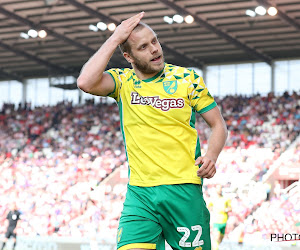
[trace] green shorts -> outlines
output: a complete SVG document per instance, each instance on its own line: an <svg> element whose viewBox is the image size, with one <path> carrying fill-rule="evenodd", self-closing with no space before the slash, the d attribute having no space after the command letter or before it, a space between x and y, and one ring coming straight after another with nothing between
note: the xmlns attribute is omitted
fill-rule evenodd
<svg viewBox="0 0 300 250"><path fill-rule="evenodd" d="M127 250L133 248L165 250L165 239L174 250L179 250L183 249L190 250L211 250L210 231L210 216L203 197L201 185L193 184L180 184L178 185L164 185L152 187L141 187L128 185L126 198L120 220L117 237L117 246L118 250Z"/></svg>
<svg viewBox="0 0 300 250"><path fill-rule="evenodd" d="M222 224L218 223L214 223L213 225L213 229L218 231L222 234L224 235L225 234L226 224L227 223L220 223Z"/></svg>

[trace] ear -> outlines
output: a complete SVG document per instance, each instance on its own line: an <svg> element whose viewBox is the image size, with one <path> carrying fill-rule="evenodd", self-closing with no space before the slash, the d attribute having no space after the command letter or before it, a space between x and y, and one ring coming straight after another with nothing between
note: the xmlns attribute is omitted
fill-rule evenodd
<svg viewBox="0 0 300 250"><path fill-rule="evenodd" d="M124 52L123 54L124 58L129 62L127 63L132 63L134 60L133 59L128 52Z"/></svg>

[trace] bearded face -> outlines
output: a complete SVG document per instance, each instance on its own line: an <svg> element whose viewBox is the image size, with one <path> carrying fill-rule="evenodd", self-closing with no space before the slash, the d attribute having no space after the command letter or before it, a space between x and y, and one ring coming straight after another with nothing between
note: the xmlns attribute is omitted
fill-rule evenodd
<svg viewBox="0 0 300 250"><path fill-rule="evenodd" d="M156 35L153 30L147 27L145 27L140 30L132 33L128 39L130 44L131 50L129 53L124 53L125 58L132 64L135 70L140 72L145 75L150 77L161 71L164 67L164 58L161 46L158 40Z"/></svg>

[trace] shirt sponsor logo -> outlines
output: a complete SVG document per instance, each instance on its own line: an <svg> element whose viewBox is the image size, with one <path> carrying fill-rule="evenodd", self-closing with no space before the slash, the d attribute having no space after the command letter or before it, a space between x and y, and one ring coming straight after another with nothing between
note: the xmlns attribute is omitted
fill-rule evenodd
<svg viewBox="0 0 300 250"><path fill-rule="evenodd" d="M160 109L163 111L168 111L173 108L183 108L184 106L184 99L180 98L172 98L160 99L159 96L147 96L145 97L141 96L136 92L131 92L131 104L134 105L150 105L154 107L155 108Z"/></svg>

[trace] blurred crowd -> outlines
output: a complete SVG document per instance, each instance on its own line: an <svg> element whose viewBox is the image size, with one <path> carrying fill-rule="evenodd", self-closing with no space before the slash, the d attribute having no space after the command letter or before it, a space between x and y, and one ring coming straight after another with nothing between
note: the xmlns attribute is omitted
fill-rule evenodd
<svg viewBox="0 0 300 250"><path fill-rule="evenodd" d="M265 97L257 95L251 97L233 96L228 96L222 99L215 98L221 109L229 131L229 137L225 148L223 151L218 163L218 173L245 173L255 176L257 181L261 181L264 174L268 171L270 167L295 139L300 134L300 97L295 91L290 95L286 92L280 96L275 96L271 93ZM204 150L206 149L206 143L209 133L209 128L202 122L198 122L196 127L200 136L200 141Z"/></svg>
<svg viewBox="0 0 300 250"><path fill-rule="evenodd" d="M71 103L60 103L53 107L43 107L32 109L25 107L14 110L13 105L4 105L1 114L1 147L0 174L1 178L0 187L0 233L3 233L5 229L3 225L10 202L16 201L23 215L18 231L22 235L50 235L54 233L67 236L72 235L84 235L89 227L86 221L96 221L91 217L97 216L97 213L93 214L92 209L99 205L95 199L91 201L91 193L113 170L126 162L126 157L124 150L119 124L119 118L116 105L95 104L89 100L84 106L73 107ZM111 211L106 214L99 212L99 219L107 219ZM107 203L102 210L107 211Z"/></svg>
<svg viewBox="0 0 300 250"><path fill-rule="evenodd" d="M277 233L281 234L290 233L295 233L300 234L300 228L299 224L300 220L300 198L299 193L295 193L289 196L285 195L282 195L278 197L274 197L269 201L264 202L252 215L248 217L246 221L244 222L245 226L245 235L260 234L260 238L270 239L270 233Z"/></svg>
<svg viewBox="0 0 300 250"><path fill-rule="evenodd" d="M9 104L3 105L0 115L0 230L1 235L6 230L2 225L8 211L8 205L15 200L23 216L18 229L20 235L36 235L83 236L98 235L111 238L116 235L118 222L126 190L126 184L111 185L107 181L115 169L126 168L126 156L123 144L117 105L88 101L83 105L75 106L68 102L64 102L51 107L38 107L32 108L30 104L16 106ZM232 230L250 215L254 218L247 227L247 231L275 229L269 226L271 219L264 215L275 204L276 208L285 214L296 215L291 212L296 203L285 200L280 196L273 200L267 199L268 189L261 181L271 166L289 146L300 133L300 97L295 91L291 94L285 93L280 96L269 95L265 97L257 95L251 97L237 96L229 96L222 98L216 98L229 130L229 138L225 148L218 162L216 180L223 180L222 185L231 191L232 205L232 213L227 230ZM232 184L235 174L244 174L256 182L250 192L235 192ZM199 115L196 127L198 131L203 152L206 150L209 129ZM215 183L208 183L204 188L208 200ZM300 162L298 145L295 152L296 162ZM267 218L264 222L257 223L261 217ZM227 177L217 178L223 174ZM299 214L300 208L295 213Z"/></svg>

